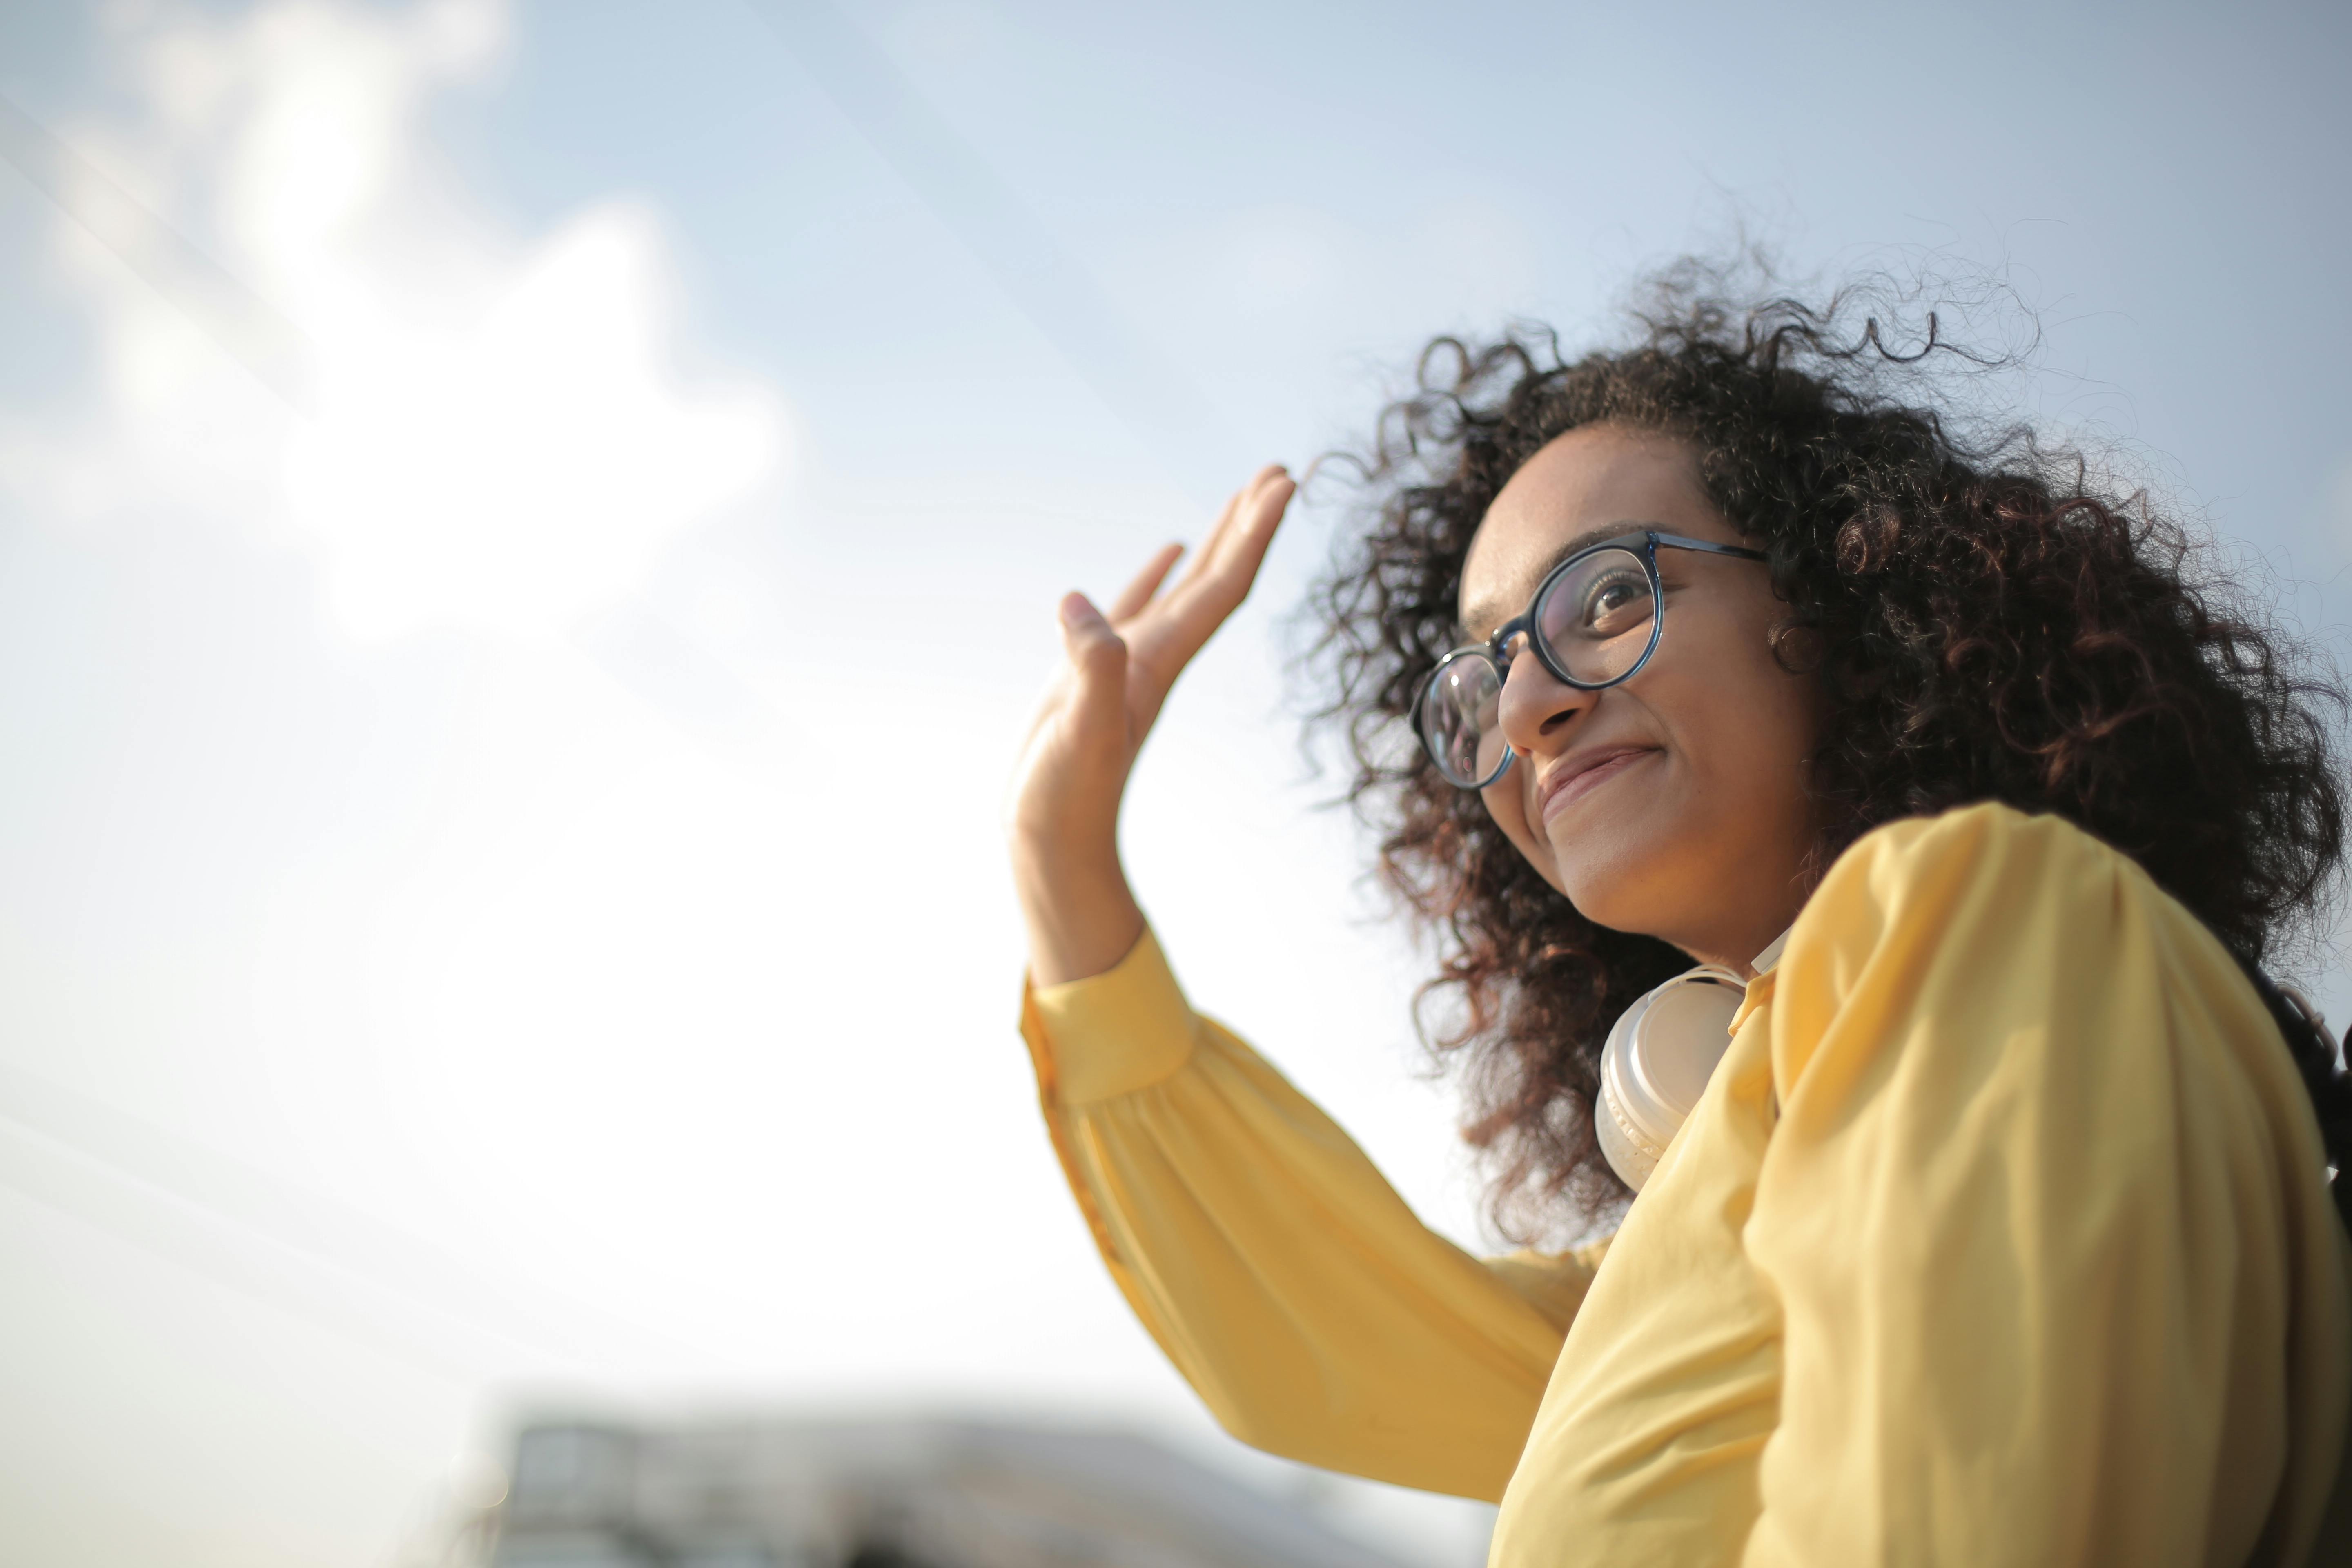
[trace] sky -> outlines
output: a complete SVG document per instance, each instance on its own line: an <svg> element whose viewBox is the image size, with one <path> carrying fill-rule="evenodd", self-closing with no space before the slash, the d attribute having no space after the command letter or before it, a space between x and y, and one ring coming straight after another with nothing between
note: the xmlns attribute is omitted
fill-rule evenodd
<svg viewBox="0 0 2352 1568"><path fill-rule="evenodd" d="M1359 437L1429 336L1537 320L1598 344L1643 268L1753 236L1800 281L1874 269L1948 280L1987 341L2038 346L1981 396L2093 449L2213 537L2248 585L2340 658L2352 610L2352 395L2346 391L2352 24L2337 6L1370 5L942 4L185 1L0 7L0 1558L97 1563L377 1564L428 1560L450 1511L487 1492L512 1421L533 1411L954 1410L1133 1424L1318 1504L1433 1566L1476 1561L1478 1510L1257 1464L1219 1436L1117 1299L1052 1163L1014 1023L1022 951L996 825L1014 751L1055 654L1058 595L1114 589L1162 539L1190 537L1260 461L1304 462ZM1408 1016L1422 960L1362 885L1363 844L1298 762L1284 619L1348 525L1344 494L1319 486L1277 542L1258 594L1181 685L1140 767L1125 823L1131 875L1196 1003L1237 1026L1346 1124L1433 1226L1481 1247L1475 1182ZM2352 1015L2352 982L2331 950L2308 976L2333 1015Z"/></svg>

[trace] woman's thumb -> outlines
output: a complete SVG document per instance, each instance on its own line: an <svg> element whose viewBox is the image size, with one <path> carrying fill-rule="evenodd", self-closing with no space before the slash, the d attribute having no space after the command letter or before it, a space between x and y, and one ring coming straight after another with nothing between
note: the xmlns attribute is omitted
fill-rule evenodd
<svg viewBox="0 0 2352 1568"><path fill-rule="evenodd" d="M1071 592L1061 601L1060 616L1067 655L1076 673L1078 687L1076 719L1083 730L1111 725L1123 733L1128 647L1106 617L1082 593Z"/></svg>

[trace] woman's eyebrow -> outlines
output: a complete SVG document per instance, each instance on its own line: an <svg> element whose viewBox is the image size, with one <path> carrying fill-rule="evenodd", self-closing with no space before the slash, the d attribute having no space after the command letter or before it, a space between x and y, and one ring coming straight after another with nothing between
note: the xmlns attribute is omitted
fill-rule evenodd
<svg viewBox="0 0 2352 1568"><path fill-rule="evenodd" d="M1553 551L1532 576L1538 585L1565 560L1601 542L1651 530L1664 530L1664 524L1655 521L1621 521L1585 531L1568 540ZM1474 605L1457 628L1470 642L1484 642L1491 633L1491 629L1525 606L1524 603L1505 605L1485 599Z"/></svg>

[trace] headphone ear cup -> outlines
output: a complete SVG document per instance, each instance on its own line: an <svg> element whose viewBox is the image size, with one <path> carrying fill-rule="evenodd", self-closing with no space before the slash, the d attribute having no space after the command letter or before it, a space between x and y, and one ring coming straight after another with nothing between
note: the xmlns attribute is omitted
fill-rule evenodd
<svg viewBox="0 0 2352 1568"><path fill-rule="evenodd" d="M1635 1194L1643 1188L1664 1152L1665 1138L1654 1138L1645 1121L1636 1120L1626 1109L1629 1102L1638 1103L1638 1094L1628 1086L1632 1044L1654 992L1639 997L1616 1021L1605 1040L1600 1066L1600 1088L1593 1114L1595 1139L1613 1172Z"/></svg>
<svg viewBox="0 0 2352 1568"><path fill-rule="evenodd" d="M1728 969L1704 965L1670 980L1636 999L1613 1026L1603 1046L1600 1091L1594 1115L1596 1141L1619 1178L1636 1193L1645 1184L1679 1128L1696 1105L1729 1043L1729 1026L1745 996L1745 983Z"/></svg>

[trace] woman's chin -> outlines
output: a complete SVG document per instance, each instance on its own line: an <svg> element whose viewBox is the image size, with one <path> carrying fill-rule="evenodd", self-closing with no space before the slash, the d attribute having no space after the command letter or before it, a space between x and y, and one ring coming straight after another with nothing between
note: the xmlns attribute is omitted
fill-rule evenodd
<svg viewBox="0 0 2352 1568"><path fill-rule="evenodd" d="M1638 931L1642 927L1648 900L1626 897L1626 889L1615 880L1603 877L1563 875L1559 883L1578 911L1599 925L1616 931Z"/></svg>
<svg viewBox="0 0 2352 1568"><path fill-rule="evenodd" d="M1655 873L1666 858L1662 847L1652 843L1650 836L1622 831L1580 834L1572 846L1554 843L1554 882L1585 917L1612 930L1640 932L1655 924L1674 900L1675 889L1657 887Z"/></svg>

